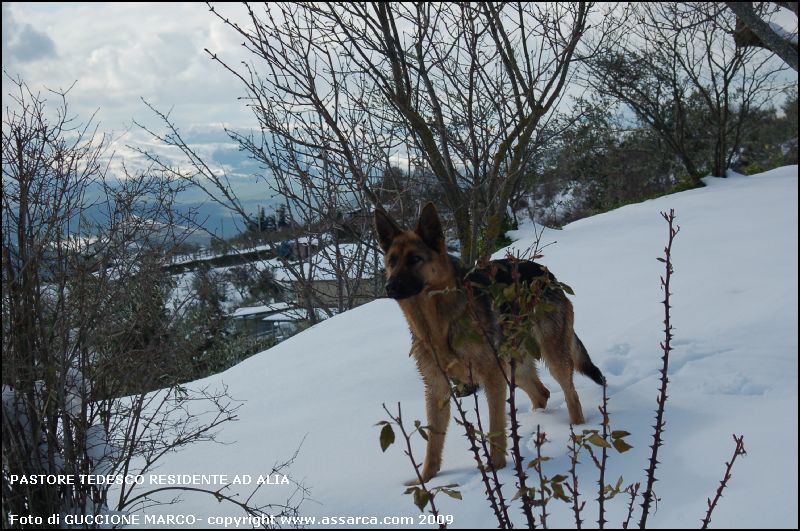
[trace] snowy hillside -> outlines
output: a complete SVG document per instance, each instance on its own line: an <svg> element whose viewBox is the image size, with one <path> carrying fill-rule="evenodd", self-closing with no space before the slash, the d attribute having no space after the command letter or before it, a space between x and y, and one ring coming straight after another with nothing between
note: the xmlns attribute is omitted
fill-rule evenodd
<svg viewBox="0 0 800 531"><path fill-rule="evenodd" d="M681 229L674 243L673 312L675 335L666 418L665 446L661 449L656 494L661 500L650 527L698 527L734 447L731 433L743 434L748 455L737 462L730 485L711 520L714 527L797 527L797 432L797 323L797 165L753 176L706 180L709 186L630 206L570 224L560 231L546 231L541 243L558 242L547 247L542 262L575 291L576 330L609 382L612 427L631 431L632 452L611 456L608 477L624 476L626 483L643 480L656 395L663 313L659 280L664 265L657 261L666 242L667 228L658 211L674 208ZM402 483L414 475L398 443L381 453L375 423L386 418L381 406L402 403L404 419L425 421L423 387L409 354L410 337L403 317L395 301L381 299L328 320L222 373L193 385L228 386L231 396L243 401L238 422L228 424L218 438L231 444L194 446L169 458L158 474L268 474L273 464L288 459L303 441L290 474L310 488L311 498L300 507L302 516L417 516L418 512ZM436 498L441 513L454 515L454 527L496 527L460 426L450 422L442 472L432 484L458 483L464 499ZM545 370L541 376L552 394L547 411L532 412L527 397L520 395L525 457L532 457L531 435L539 423L551 441L545 448L548 476L568 470L565 445L568 433L568 415L561 390ZM235 507L215 502L212 497L186 493L181 504L150 509L151 513L193 514L199 517L242 514ZM579 375L575 381L589 425L599 422L600 387ZM586 526L596 518L596 474L586 457L581 464ZM573 525L568 505L553 501L550 527ZM282 503L293 487L270 484L260 491L264 499ZM610 502L609 525L617 528L625 515L624 499ZM532 231L524 227L514 234L517 249L531 246ZM513 495L513 474L507 467L502 473L509 497ZM415 454L421 461L425 442L416 439ZM525 520L516 506L509 511L520 525Z"/></svg>

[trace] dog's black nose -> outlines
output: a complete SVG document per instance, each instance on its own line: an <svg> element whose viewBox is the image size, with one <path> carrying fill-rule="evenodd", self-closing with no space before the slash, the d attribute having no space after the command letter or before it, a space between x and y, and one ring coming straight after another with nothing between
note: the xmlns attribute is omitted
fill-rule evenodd
<svg viewBox="0 0 800 531"><path fill-rule="evenodd" d="M401 285L399 281L395 278L391 278L386 282L385 288L387 296L394 299L398 298L401 294Z"/></svg>

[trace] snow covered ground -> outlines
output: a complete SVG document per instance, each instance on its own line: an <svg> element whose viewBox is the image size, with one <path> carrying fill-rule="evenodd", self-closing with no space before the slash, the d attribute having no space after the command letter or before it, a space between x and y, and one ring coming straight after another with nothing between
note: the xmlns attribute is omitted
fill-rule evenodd
<svg viewBox="0 0 800 531"><path fill-rule="evenodd" d="M559 231L545 230L541 243L558 242L547 247L541 261L575 291L576 331L609 381L611 425L631 432L634 449L624 455L612 454L607 478L624 477L626 483L643 480L657 390L663 310L659 280L664 265L656 260L666 243L667 227L659 212L674 207L681 230L674 243L673 312L675 334L666 417L665 446L661 449L656 494L661 500L649 522L651 527L698 527L734 447L732 433L744 435L747 456L737 461L730 484L711 521L714 527L796 527L798 523L797 264L797 165L752 176L705 180L709 186L625 207L571 224ZM402 484L414 475L398 443L381 453L375 423L386 418L381 406L402 403L405 421L425 420L423 387L409 354L410 338L403 316L394 300L378 300L328 320L195 386L228 386L230 394L243 401L238 422L227 424L219 438L228 445L197 445L169 458L158 474L265 474L300 448L290 474L310 488L311 496L301 507L302 516L417 516L419 512ZM457 483L464 500L437 497L440 512L454 516L454 527L496 527L460 427L451 421L442 473L432 484ZM539 423L551 441L545 448L545 474L565 473L568 414L560 389L545 369L541 376L552 394L547 410L532 412L526 396L520 400L525 458L533 455L531 436ZM186 494L181 504L150 509L149 514L240 515L236 507L215 502L210 496ZM587 527L596 519L596 473L585 456L580 469ZM599 422L600 387L579 375L575 381L589 425ZM550 527L573 525L568 505L554 501L550 507ZM292 490L291 486L269 485L260 491L266 501L282 502ZM610 502L609 526L619 527L625 510L623 498ZM518 250L533 243L530 226L514 233ZM509 498L514 494L512 471L501 471ZM521 528L524 520L517 506L509 510ZM421 461L425 442L417 438L414 451Z"/></svg>

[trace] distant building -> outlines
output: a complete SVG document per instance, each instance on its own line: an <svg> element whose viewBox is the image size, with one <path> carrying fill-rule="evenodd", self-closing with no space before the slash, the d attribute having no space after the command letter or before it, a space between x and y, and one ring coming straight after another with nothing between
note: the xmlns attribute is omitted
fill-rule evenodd
<svg viewBox="0 0 800 531"><path fill-rule="evenodd" d="M313 256L292 264L291 272L279 261L275 260L273 270L275 278L295 300L303 300L308 293L313 293L312 301L315 305L327 308L339 308L341 300L352 301L347 307L360 305L369 302L382 295L383 277L383 260L374 250L370 252L364 247L357 244L342 244L338 246L328 245L318 250Z"/></svg>
<svg viewBox="0 0 800 531"><path fill-rule="evenodd" d="M240 330L253 337L273 337L279 341L294 332L301 322L308 320L307 311L296 308L294 304L282 302L272 304L238 308L231 316L236 327Z"/></svg>

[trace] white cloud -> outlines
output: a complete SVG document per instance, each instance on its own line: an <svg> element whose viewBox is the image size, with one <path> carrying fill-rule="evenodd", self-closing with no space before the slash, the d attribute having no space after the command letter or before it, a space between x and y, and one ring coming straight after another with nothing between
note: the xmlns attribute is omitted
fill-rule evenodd
<svg viewBox="0 0 800 531"><path fill-rule="evenodd" d="M78 80L68 99L73 111L86 118L98 108L103 130L124 130L133 118L152 124L155 120L139 99L143 97L160 108L173 109L173 116L181 125L188 126L197 123L234 123L240 126L251 125L250 113L237 98L243 92L237 80L209 58L203 47L222 53L237 61L241 59L239 44L233 32L223 26L201 3L91 3L49 4L3 3L3 68L13 76L19 75L32 87L66 88ZM22 42L38 43L38 47L21 53L19 48ZM8 90L4 79L4 93Z"/></svg>
<svg viewBox="0 0 800 531"><path fill-rule="evenodd" d="M109 165L113 175L123 176L123 166L134 172L147 167L149 162L127 146L135 145L183 166L185 159L177 149L164 146L133 124L134 120L162 133L165 129L160 121L142 102L143 98L170 116L199 154L208 160L210 166L236 176L253 168L236 165L235 148L222 129L223 125L245 131L258 125L239 97L243 92L240 82L210 58L203 48L211 50L235 64L245 57L235 33L216 18L202 3L63 3L59 4L3 3L3 69L15 78L19 76L36 92L45 88L66 89L75 83L67 98L70 113L84 123L96 112L101 132L112 133L109 154L115 154ZM227 6L225 16L235 18L246 13L233 6ZM12 85L3 77L3 94L12 92ZM205 133L195 142L191 139L201 130ZM214 155L224 155L223 162L213 161ZM243 181L251 180L248 173L240 176Z"/></svg>
<svg viewBox="0 0 800 531"><path fill-rule="evenodd" d="M15 61L21 63L28 63L50 57L56 57L55 44L47 34L34 28L31 24L20 24L15 20L8 4L3 3L2 10L2 56L4 68L8 61Z"/></svg>

